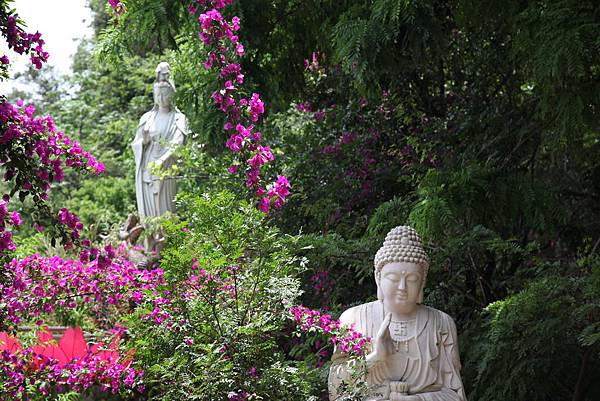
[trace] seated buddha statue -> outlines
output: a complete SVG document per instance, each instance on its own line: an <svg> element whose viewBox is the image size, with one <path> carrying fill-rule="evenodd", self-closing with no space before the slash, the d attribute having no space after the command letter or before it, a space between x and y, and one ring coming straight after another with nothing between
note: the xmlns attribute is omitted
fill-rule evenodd
<svg viewBox="0 0 600 401"><path fill-rule="evenodd" d="M371 339L366 355L366 372L363 378L369 389L364 401L466 401L460 374L460 363L456 327L452 318L445 313L422 304L424 287L429 266L428 259L420 238L413 228L406 226L397 226L388 233L382 246L375 255L374 268L378 300L353 307L345 311L340 318L342 325L353 328ZM344 398L342 383L356 380L358 361L335 349L329 374L329 397L331 401Z"/></svg>

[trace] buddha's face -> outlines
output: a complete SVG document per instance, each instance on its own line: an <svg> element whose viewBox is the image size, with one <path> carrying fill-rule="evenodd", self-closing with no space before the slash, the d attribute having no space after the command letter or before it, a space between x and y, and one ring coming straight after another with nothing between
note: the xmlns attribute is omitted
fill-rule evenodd
<svg viewBox="0 0 600 401"><path fill-rule="evenodd" d="M423 277L422 269L418 264L409 262L398 262L386 264L381 270L379 282L380 290L385 305L392 311L404 312L411 311L416 305L418 301Z"/></svg>
<svg viewBox="0 0 600 401"><path fill-rule="evenodd" d="M172 108L172 100L174 93L173 89L169 83L164 81L154 84L154 96L155 104L163 108Z"/></svg>
<svg viewBox="0 0 600 401"><path fill-rule="evenodd" d="M170 77L170 73L168 69L164 68L166 69L162 69L157 72L157 77L156 81L159 82L166 82L168 81Z"/></svg>

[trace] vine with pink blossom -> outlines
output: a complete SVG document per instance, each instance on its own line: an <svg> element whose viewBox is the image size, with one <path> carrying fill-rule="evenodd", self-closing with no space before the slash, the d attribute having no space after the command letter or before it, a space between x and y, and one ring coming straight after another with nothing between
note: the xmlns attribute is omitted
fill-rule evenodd
<svg viewBox="0 0 600 401"><path fill-rule="evenodd" d="M0 257L15 249L12 231L23 222L17 211L9 212L8 208L12 198L16 195L22 201L29 197L34 201L35 210L31 217L36 228L39 232L47 226L51 227L49 234L53 239L58 238L68 248L79 240L79 231L83 228L77 217L65 209L58 212L53 211L46 202L52 184L63 181L65 168L72 168L81 172L103 173L105 167L89 153L83 150L80 145L58 130L51 116L35 116L35 107L25 106L21 100L15 105L8 103L4 97L0 97L0 164L4 169L4 181L9 182L10 192L3 194L0 203ZM32 63L39 70L50 56L43 50L44 41L39 33L27 33L22 29L17 15L5 4L0 9L0 32L7 42L9 49L21 55L28 54ZM0 57L0 75L2 79L8 78L9 59L6 54Z"/></svg>
<svg viewBox="0 0 600 401"><path fill-rule="evenodd" d="M37 69L41 69L43 64L48 60L49 54L43 48L44 42L39 31L33 34L25 32L18 24L18 16L14 14L6 5L0 9L0 32L5 39L10 49L21 55L28 54L31 62ZM8 78L8 67L10 63L9 59L7 55L0 56L0 73L3 78Z"/></svg>
<svg viewBox="0 0 600 401"><path fill-rule="evenodd" d="M356 357L360 357L364 355L369 343L371 342L371 338L365 336L351 327L344 327L339 320L332 319L331 315L322 313L318 311L299 305L288 310L293 316L299 332L318 334L324 334L330 337L332 343L339 348L340 352Z"/></svg>
<svg viewBox="0 0 600 401"><path fill-rule="evenodd" d="M206 70L215 70L221 89L211 94L215 104L227 118L223 128L231 134L226 143L227 148L234 154L235 162L227 169L231 174L245 173L245 184L258 199L258 209L267 214L271 208L278 209L282 207L290 193L290 183L284 175L278 175L274 183L267 184L262 167L276 159L270 147L261 145L262 133L256 129L265 111L265 104L258 93L253 93L247 98L243 94L244 75L239 61L246 52L237 33L240 29L240 17L234 16L229 20L221 14L220 10L231 4L233 0L193 0L188 8L189 13L198 19L200 31L199 37L208 53L207 58L203 64Z"/></svg>

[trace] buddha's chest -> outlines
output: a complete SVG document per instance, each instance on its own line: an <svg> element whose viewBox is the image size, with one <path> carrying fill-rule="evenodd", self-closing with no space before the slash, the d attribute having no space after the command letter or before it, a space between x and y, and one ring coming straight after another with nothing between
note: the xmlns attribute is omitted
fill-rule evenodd
<svg viewBox="0 0 600 401"><path fill-rule="evenodd" d="M393 342L394 350L392 354L386 359L387 370L390 376L389 380L398 380L400 381L409 379L416 369L415 365L420 361L421 357L418 344L416 337L412 337L405 340Z"/></svg>
<svg viewBox="0 0 600 401"><path fill-rule="evenodd" d="M388 328L392 349L392 353L387 361L388 369L392 380L403 380L407 379L414 367L413 366L420 358L418 342L416 331L416 320L397 321L392 320Z"/></svg>

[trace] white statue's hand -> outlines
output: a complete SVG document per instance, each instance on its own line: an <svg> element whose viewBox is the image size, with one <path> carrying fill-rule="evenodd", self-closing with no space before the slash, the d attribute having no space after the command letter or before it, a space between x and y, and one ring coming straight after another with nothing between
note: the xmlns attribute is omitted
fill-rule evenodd
<svg viewBox="0 0 600 401"><path fill-rule="evenodd" d="M143 135L142 141L144 145L149 143L150 141L150 135L148 130L144 129L142 131L142 137Z"/></svg>
<svg viewBox="0 0 600 401"><path fill-rule="evenodd" d="M384 361L387 357L393 353L393 345L389 330L389 326L391 321L392 316L391 313L388 313L382 323L380 327L373 343L373 350L366 358L368 364L372 364Z"/></svg>

